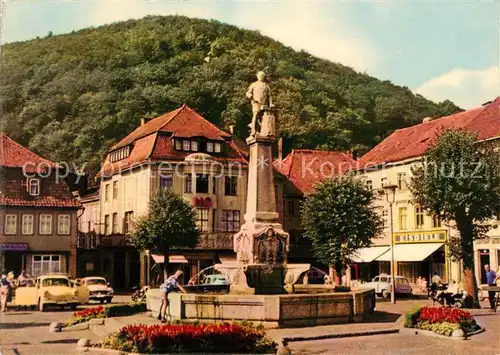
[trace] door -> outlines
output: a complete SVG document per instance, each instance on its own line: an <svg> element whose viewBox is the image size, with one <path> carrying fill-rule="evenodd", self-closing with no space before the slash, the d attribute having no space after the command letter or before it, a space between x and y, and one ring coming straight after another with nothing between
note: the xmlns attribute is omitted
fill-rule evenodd
<svg viewBox="0 0 500 355"><path fill-rule="evenodd" d="M23 253L19 252L5 252L5 264L4 269L8 272L13 271L16 277L20 274L23 269Z"/></svg>
<svg viewBox="0 0 500 355"><path fill-rule="evenodd" d="M89 291L87 287L84 282L79 286L75 286L77 291L77 299L80 304L84 304L88 303L89 299Z"/></svg>
<svg viewBox="0 0 500 355"><path fill-rule="evenodd" d="M484 249L479 251L480 259L480 264L481 280L481 284L487 284L486 275L484 268L485 265L490 265L490 254L488 249Z"/></svg>
<svg viewBox="0 0 500 355"><path fill-rule="evenodd" d="M20 306L33 306L37 305L37 298L39 286L39 281L38 278L33 286L19 287L15 290L15 305Z"/></svg>

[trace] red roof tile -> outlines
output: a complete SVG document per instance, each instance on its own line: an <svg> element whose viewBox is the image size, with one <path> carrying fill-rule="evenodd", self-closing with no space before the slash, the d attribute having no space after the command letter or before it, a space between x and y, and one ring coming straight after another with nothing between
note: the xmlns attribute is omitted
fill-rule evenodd
<svg viewBox="0 0 500 355"><path fill-rule="evenodd" d="M483 140L498 137L500 137L500 97L488 104L484 106L426 122L410 127L397 130L358 160L358 166L362 167L405 160L422 156L431 144L443 131L451 129L462 129L477 134L478 140Z"/></svg>
<svg viewBox="0 0 500 355"><path fill-rule="evenodd" d="M56 167L56 163L41 157L13 140L5 134L0 133L0 167L17 168L21 168L25 167L25 171L32 173L33 172L40 172L45 170L50 167Z"/></svg>
<svg viewBox="0 0 500 355"><path fill-rule="evenodd" d="M304 193L313 192L315 184L327 178L330 178L349 170L355 165L355 161L348 155L344 153L336 151L304 150L293 150L282 162L275 161L274 165L282 174L292 181L294 185L300 189Z"/></svg>
<svg viewBox="0 0 500 355"><path fill-rule="evenodd" d="M80 208L81 204L77 200L73 198L57 198L52 196L48 196L36 197L32 199L17 198L13 198L4 196L0 196L0 206L19 207L33 207L56 208Z"/></svg>
<svg viewBox="0 0 500 355"><path fill-rule="evenodd" d="M167 160L181 161L194 152L187 152L174 150L172 137L190 138L199 137L214 141L219 141L225 146L223 156L212 155L214 161L227 162L235 162L246 163L246 151L236 144L231 134L224 132L187 106L184 105L178 109L154 119L139 127L109 150L111 151L133 144L129 157L111 164L108 154L101 169L100 176L108 176L128 168L139 165L147 161L163 161Z"/></svg>

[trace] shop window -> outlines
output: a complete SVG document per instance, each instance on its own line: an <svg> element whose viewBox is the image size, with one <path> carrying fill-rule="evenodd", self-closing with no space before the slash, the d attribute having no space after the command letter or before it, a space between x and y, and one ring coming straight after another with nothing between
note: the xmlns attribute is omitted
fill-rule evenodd
<svg viewBox="0 0 500 355"><path fill-rule="evenodd" d="M125 212L124 225L124 232L125 234L129 234L130 233L132 229L133 217L133 211L127 211L129 212Z"/></svg>
<svg viewBox="0 0 500 355"><path fill-rule="evenodd" d="M5 217L5 234L7 234L11 235L16 234L17 228L17 215L13 214L6 214Z"/></svg>
<svg viewBox="0 0 500 355"><path fill-rule="evenodd" d="M117 213L113 213L112 216L112 233L114 234L118 233L118 215Z"/></svg>
<svg viewBox="0 0 500 355"><path fill-rule="evenodd" d="M58 215L58 234L62 235L66 235L70 234L70 215L65 214L63 215Z"/></svg>
<svg viewBox="0 0 500 355"><path fill-rule="evenodd" d="M34 226L34 215L30 214L23 214L22 217L22 234L27 235L31 235L33 234Z"/></svg>
<svg viewBox="0 0 500 355"><path fill-rule="evenodd" d="M222 228L223 232L238 232L240 227L240 211L238 210L223 210L222 213Z"/></svg>
<svg viewBox="0 0 500 355"><path fill-rule="evenodd" d="M197 227L200 232L208 232L208 209L206 208L197 208L196 211L196 223Z"/></svg>
<svg viewBox="0 0 500 355"><path fill-rule="evenodd" d="M48 214L42 214L40 215L39 234L45 235L49 235L52 234L52 215Z"/></svg>
<svg viewBox="0 0 500 355"><path fill-rule="evenodd" d="M28 193L32 196L39 196L40 194L40 179L36 178L32 178L28 179Z"/></svg>
<svg viewBox="0 0 500 355"><path fill-rule="evenodd" d="M161 173L160 176L160 188L166 189L168 188L172 188L173 182L173 174L167 174Z"/></svg>
<svg viewBox="0 0 500 355"><path fill-rule="evenodd" d="M118 197L118 183L117 181L113 181L113 199L117 199Z"/></svg>
<svg viewBox="0 0 500 355"><path fill-rule="evenodd" d="M186 174L185 177L185 185L184 192L187 193L191 193L192 191L192 175L190 174Z"/></svg>
<svg viewBox="0 0 500 355"><path fill-rule="evenodd" d="M400 230L407 230L407 208L405 207L401 207L403 208L399 208L399 224Z"/></svg>
<svg viewBox="0 0 500 355"><path fill-rule="evenodd" d="M398 189L401 190L406 189L407 185L406 184L406 173L399 173L397 176L397 181Z"/></svg>
<svg viewBox="0 0 500 355"><path fill-rule="evenodd" d="M420 229L424 227L424 213L422 207L418 206L416 207L415 208L415 223L416 229Z"/></svg>
<svg viewBox="0 0 500 355"><path fill-rule="evenodd" d="M209 175L205 174L196 174L196 193L208 193L209 191Z"/></svg>
<svg viewBox="0 0 500 355"><path fill-rule="evenodd" d="M60 255L33 255L32 264L32 276L39 276L44 274L61 272L61 262Z"/></svg>
<svg viewBox="0 0 500 355"><path fill-rule="evenodd" d="M225 195L228 196L236 196L237 194L237 181L238 177L236 176L226 176L225 179Z"/></svg>

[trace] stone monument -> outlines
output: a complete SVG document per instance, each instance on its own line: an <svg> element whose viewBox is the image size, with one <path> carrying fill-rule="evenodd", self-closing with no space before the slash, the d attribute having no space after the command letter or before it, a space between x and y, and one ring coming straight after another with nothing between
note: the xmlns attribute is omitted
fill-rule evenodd
<svg viewBox="0 0 500 355"><path fill-rule="evenodd" d="M264 80L266 75L260 71L257 75L258 80L249 87L247 97L251 100L253 112L250 135L247 139L250 152L246 209L243 225L234 238L234 249L237 255L237 265L242 266L233 272L231 291L243 293L284 293L285 276L287 271L287 254L289 247L289 236L280 224L277 210L274 184L272 147L275 141L275 117L276 111L272 104L270 87Z"/></svg>

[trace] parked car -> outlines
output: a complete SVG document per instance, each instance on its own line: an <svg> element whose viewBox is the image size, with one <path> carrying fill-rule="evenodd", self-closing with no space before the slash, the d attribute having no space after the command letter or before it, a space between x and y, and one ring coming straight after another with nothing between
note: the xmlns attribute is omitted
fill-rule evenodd
<svg viewBox="0 0 500 355"><path fill-rule="evenodd" d="M106 281L105 277L87 277L76 280L76 283L87 287L89 291L89 300L97 301L101 303L111 303L112 299L114 295L114 291L112 287L110 287L110 283Z"/></svg>
<svg viewBox="0 0 500 355"><path fill-rule="evenodd" d="M229 285L230 283L226 275L220 274L214 274L212 275L207 275L201 285Z"/></svg>
<svg viewBox="0 0 500 355"><path fill-rule="evenodd" d="M46 311L47 307L52 306L58 306L62 308L69 306L72 310L76 309L79 304L84 304L88 302L89 290L84 286L77 286L73 285L67 276L58 274L48 274L36 278L33 286L20 287L15 290L15 305L20 306L29 306L33 307L37 306L40 311Z"/></svg>
<svg viewBox="0 0 500 355"><path fill-rule="evenodd" d="M391 282L391 276L386 274L380 274L374 278L371 282L360 284L360 288L370 289L374 289L376 294L385 298L389 297L392 289ZM412 290L411 285L406 277L395 275L395 282L396 294L412 295Z"/></svg>

